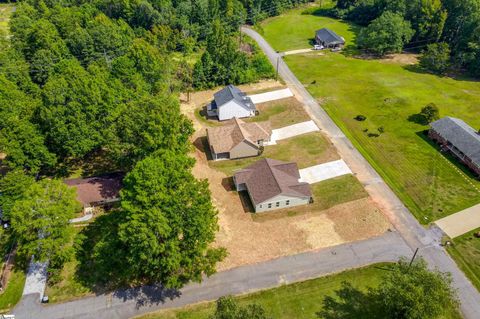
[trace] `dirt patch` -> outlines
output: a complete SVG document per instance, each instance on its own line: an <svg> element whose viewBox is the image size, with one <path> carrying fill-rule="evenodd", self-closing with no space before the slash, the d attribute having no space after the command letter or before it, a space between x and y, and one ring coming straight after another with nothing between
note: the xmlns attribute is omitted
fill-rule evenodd
<svg viewBox="0 0 480 319"><path fill-rule="evenodd" d="M193 171L196 178L208 179L213 201L219 212L219 230L216 237L215 246L226 248L229 254L225 260L217 266L219 271L229 269L243 265L265 261L283 256L319 249L351 241L382 234L388 227L378 227L378 216L373 218L369 215L379 211L370 201L360 201L339 205L324 211L308 211L308 206L302 207L304 211L300 214L283 214L282 218L276 218L275 212L261 214L265 218L258 219L253 215L245 212L245 204L239 194L231 189L228 177L223 173L210 168L204 153L196 147L194 155L197 161ZM342 218L353 219L351 215L367 216L364 222L360 216L351 221L343 221ZM362 229L356 229L357 225L361 225ZM339 218L343 212L345 217ZM381 226L385 223L382 219Z"/></svg>
<svg viewBox="0 0 480 319"><path fill-rule="evenodd" d="M192 173L198 178L208 180L213 202L219 213L219 228L214 245L218 247L225 247L230 255L216 268L220 271L229 269L243 265L261 262L280 257L318 249L379 235L386 231L388 224L372 201L365 199L335 206L327 210L320 210L314 205L306 206L280 213L274 212L259 214L251 214L248 199L232 189L231 180L229 176L209 166L204 144L205 129L210 125L197 117L195 112L202 104L211 100L214 90L195 93L190 102L182 104L182 111L193 121L196 131L192 139L196 163ZM300 102L293 98L259 105L260 115L269 113L266 119L271 121L273 127L279 127L308 120L308 115ZM268 81L261 84L268 88L275 87L279 82ZM256 84L250 87L261 90ZM296 120L292 123L287 123L291 118ZM248 120L259 120L255 118Z"/></svg>
<svg viewBox="0 0 480 319"><path fill-rule="evenodd" d="M355 57L360 59L369 60L377 60L381 62L388 63L392 63L404 65L413 65L418 63L419 58L420 54L406 53L399 53L397 54L391 54L384 57L380 58L377 56L369 54L364 54L356 56Z"/></svg>
<svg viewBox="0 0 480 319"><path fill-rule="evenodd" d="M329 210L327 213L328 218L335 224L335 230L340 237L346 241L352 241L366 239L384 232L389 229L390 225L386 218L376 206L370 198L362 199L339 205Z"/></svg>

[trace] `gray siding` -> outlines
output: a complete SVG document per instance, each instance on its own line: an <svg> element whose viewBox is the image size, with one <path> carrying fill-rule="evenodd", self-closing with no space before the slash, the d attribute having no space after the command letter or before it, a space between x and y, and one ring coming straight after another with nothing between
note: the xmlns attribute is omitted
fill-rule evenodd
<svg viewBox="0 0 480 319"><path fill-rule="evenodd" d="M258 212L263 212L270 211L292 207L303 205L306 205L310 203L310 198L302 198L285 196L281 195L259 204L255 206L255 212L260 213ZM289 201L289 205L287 205L287 201ZM277 205L278 202L278 207Z"/></svg>

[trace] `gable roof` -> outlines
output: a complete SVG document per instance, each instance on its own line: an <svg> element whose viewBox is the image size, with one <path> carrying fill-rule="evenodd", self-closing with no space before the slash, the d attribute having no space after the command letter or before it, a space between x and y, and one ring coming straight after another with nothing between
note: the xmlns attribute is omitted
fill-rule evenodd
<svg viewBox="0 0 480 319"><path fill-rule="evenodd" d="M113 173L94 177L71 179L63 181L69 186L76 188L77 195L77 199L82 205L87 206L94 203L117 200L120 196L120 191L122 187L122 182L124 177L124 173Z"/></svg>
<svg viewBox="0 0 480 319"><path fill-rule="evenodd" d="M239 119L236 118L229 120L225 126L206 129L210 145L215 153L224 153L228 152L241 142L246 140L251 143L256 147L259 140L269 140L272 132L269 122L257 122L247 123Z"/></svg>
<svg viewBox="0 0 480 319"><path fill-rule="evenodd" d="M480 167L480 134L474 129L462 120L457 118L450 117L446 117L432 123L431 124L432 129L455 146L459 150L470 158L476 165Z"/></svg>
<svg viewBox="0 0 480 319"><path fill-rule="evenodd" d="M248 96L233 85L229 85L224 88L218 92L214 94L214 108L219 108L225 104L233 100L246 109L251 110L256 110L256 106Z"/></svg>
<svg viewBox="0 0 480 319"><path fill-rule="evenodd" d="M321 29L316 31L316 37L318 38L322 41L329 44L344 44L345 42L343 38L338 35L333 31L327 28L323 28Z"/></svg>
<svg viewBox="0 0 480 319"><path fill-rule="evenodd" d="M235 174L235 179L238 184L245 184L255 206L268 200L280 195L303 198L312 196L309 183L301 183L298 181L300 177L297 164L290 162L284 162L271 159L262 159L240 171Z"/></svg>

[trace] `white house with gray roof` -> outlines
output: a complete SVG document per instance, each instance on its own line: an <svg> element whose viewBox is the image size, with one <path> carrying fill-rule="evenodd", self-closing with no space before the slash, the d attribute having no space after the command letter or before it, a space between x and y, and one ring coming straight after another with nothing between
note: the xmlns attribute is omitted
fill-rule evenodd
<svg viewBox="0 0 480 319"><path fill-rule="evenodd" d="M480 176L480 134L478 130L476 130L460 119L451 117L446 117L432 123L429 132L429 137L441 145L443 149L450 152L474 172Z"/></svg>
<svg viewBox="0 0 480 319"><path fill-rule="evenodd" d="M242 118L251 117L256 115L256 106L248 96L233 85L229 85L214 95L214 100L207 107L207 112L208 116L214 117L216 116L221 121L229 120L235 118Z"/></svg>

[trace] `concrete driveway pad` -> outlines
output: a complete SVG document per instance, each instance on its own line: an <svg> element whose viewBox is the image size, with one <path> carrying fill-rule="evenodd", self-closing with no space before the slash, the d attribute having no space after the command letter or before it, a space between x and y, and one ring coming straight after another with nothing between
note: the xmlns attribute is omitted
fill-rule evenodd
<svg viewBox="0 0 480 319"><path fill-rule="evenodd" d="M29 266L29 269L26 278L24 289L22 294L23 296L33 294L39 294L41 300L45 290L47 278L47 270L48 262L36 262L32 260Z"/></svg>
<svg viewBox="0 0 480 319"><path fill-rule="evenodd" d="M300 170L300 182L306 182L312 184L325 180L344 175L351 174L353 173L343 160L338 160L318 165Z"/></svg>
<svg viewBox="0 0 480 319"><path fill-rule="evenodd" d="M293 97L294 95L290 89L286 88L287 89L283 89L264 93L252 95L249 96L251 99L253 103L258 104L271 101L278 100L286 98Z"/></svg>
<svg viewBox="0 0 480 319"><path fill-rule="evenodd" d="M480 204L443 218L436 221L435 224L446 234L451 238L454 238L464 234L470 231L480 227Z"/></svg>
<svg viewBox="0 0 480 319"><path fill-rule="evenodd" d="M318 127L314 121L309 121L305 122L299 123L278 129L272 130L271 143L269 144L276 144L276 141L290 138L295 136L312 132L319 131Z"/></svg>

